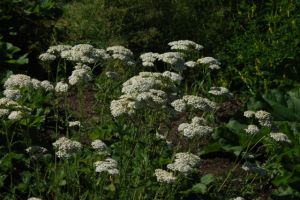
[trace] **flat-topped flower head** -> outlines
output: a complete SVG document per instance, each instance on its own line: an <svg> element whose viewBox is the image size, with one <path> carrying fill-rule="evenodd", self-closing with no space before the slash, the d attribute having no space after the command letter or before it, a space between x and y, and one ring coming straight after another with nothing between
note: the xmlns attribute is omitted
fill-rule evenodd
<svg viewBox="0 0 300 200"><path fill-rule="evenodd" d="M221 68L220 67L221 63L216 59L212 57L204 57L199 59L198 58L197 63L208 65L209 68L213 70L217 70Z"/></svg>
<svg viewBox="0 0 300 200"><path fill-rule="evenodd" d="M198 64L194 61L188 61L184 63L184 65L190 68L193 68Z"/></svg>
<svg viewBox="0 0 300 200"><path fill-rule="evenodd" d="M53 46L50 46L46 52L53 55L59 56L61 52L68 50L69 50L73 47L70 45L57 45Z"/></svg>
<svg viewBox="0 0 300 200"><path fill-rule="evenodd" d="M213 130L211 127L202 124L206 122L205 121L203 118L195 117L194 116L191 123L183 123L179 125L178 130L182 135L188 138L192 138L197 137L205 138L209 137Z"/></svg>
<svg viewBox="0 0 300 200"><path fill-rule="evenodd" d="M24 113L20 111L13 111L8 115L8 119L11 120L20 120L24 117Z"/></svg>
<svg viewBox="0 0 300 200"><path fill-rule="evenodd" d="M44 62L51 62L55 60L56 60L57 57L54 55L50 53L49 53L45 52L47 53L43 53L39 55L39 59Z"/></svg>
<svg viewBox="0 0 300 200"><path fill-rule="evenodd" d="M174 163L169 164L168 163L167 168L173 171L177 171L183 173L188 173L192 172L195 167L200 164L200 157L191 153L178 153L175 155L175 159Z"/></svg>
<svg viewBox="0 0 300 200"><path fill-rule="evenodd" d="M260 130L259 129L256 125L250 124L252 125L248 125L247 129L243 129L247 132L246 133L253 135L257 134L257 132L258 134Z"/></svg>
<svg viewBox="0 0 300 200"><path fill-rule="evenodd" d="M100 173L105 172L106 172L111 175L119 175L119 170L117 169L118 165L117 161L111 158L108 158L103 161L98 161L94 163L94 164L96 168L96 172Z"/></svg>
<svg viewBox="0 0 300 200"><path fill-rule="evenodd" d="M255 118L258 119L259 122L261 126L262 126L270 128L272 127L271 114L263 110L259 110L261 111L257 111L255 114Z"/></svg>
<svg viewBox="0 0 300 200"><path fill-rule="evenodd" d="M91 144L92 148L95 150L102 152L106 150L107 149L107 145L102 141L98 139L96 140L94 140Z"/></svg>
<svg viewBox="0 0 300 200"><path fill-rule="evenodd" d="M255 112L251 110L248 110L244 112L244 116L247 118L250 118L255 116Z"/></svg>
<svg viewBox="0 0 300 200"><path fill-rule="evenodd" d="M135 113L135 110L138 109L139 106L138 102L133 99L129 96L123 95L117 100L115 100L111 101L110 108L111 113L114 118L115 116L115 118L120 116L126 114L130 115Z"/></svg>
<svg viewBox="0 0 300 200"><path fill-rule="evenodd" d="M43 82L42 80L40 84L42 88L46 91L50 91L54 90L54 86L47 80L44 80Z"/></svg>
<svg viewBox="0 0 300 200"><path fill-rule="evenodd" d="M209 99L191 95L185 95L187 96L183 96L182 99L178 99L172 102L171 104L174 108L177 111L181 112L185 111L187 107L192 107L190 108L201 110L205 112L211 112L215 111L217 107L215 102L210 101Z"/></svg>
<svg viewBox="0 0 300 200"><path fill-rule="evenodd" d="M270 135L271 138L278 142L286 142L291 143L291 142L286 134L285 134L281 132L271 132Z"/></svg>
<svg viewBox="0 0 300 200"><path fill-rule="evenodd" d="M79 121L70 121L68 125L70 127L81 127L81 122Z"/></svg>
<svg viewBox="0 0 300 200"><path fill-rule="evenodd" d="M183 64L185 63L183 56L183 54L179 52L165 52L167 53L160 54L158 58L158 60L162 61L162 62L170 64L176 71L182 71L187 67Z"/></svg>
<svg viewBox="0 0 300 200"><path fill-rule="evenodd" d="M140 55L140 59L142 60L142 65L146 67L152 67L154 66L154 62L158 60L159 56L159 54L158 53L148 52L146 53L144 53Z"/></svg>
<svg viewBox="0 0 300 200"><path fill-rule="evenodd" d="M58 93L66 93L67 92L69 87L67 83L65 83L62 81L61 81L57 83L55 87L55 91Z"/></svg>
<svg viewBox="0 0 300 200"><path fill-rule="evenodd" d="M82 146L79 142L71 140L65 137L62 137L53 143L54 149L55 147L57 151L56 152L57 157L64 159L68 159L69 158L73 155L74 155L81 150Z"/></svg>
<svg viewBox="0 0 300 200"><path fill-rule="evenodd" d="M165 170L161 169L156 169L154 175L156 176L157 180L157 182L171 184L169 183L174 183L176 181L176 177L174 176L172 172L169 172Z"/></svg>
<svg viewBox="0 0 300 200"><path fill-rule="evenodd" d="M31 77L23 74L12 74L14 75L10 75L10 77L5 81L4 86L7 89L15 89L24 88L22 87L28 88L32 86Z"/></svg>
<svg viewBox="0 0 300 200"><path fill-rule="evenodd" d="M168 44L171 48L173 50L192 50L190 49L198 50L202 50L203 48L203 46L194 42L195 41L187 40L179 40L177 41L173 41L168 43Z"/></svg>
<svg viewBox="0 0 300 200"><path fill-rule="evenodd" d="M232 97L233 95L227 88L223 87L211 87L208 93L212 94L216 96L221 96Z"/></svg>
<svg viewBox="0 0 300 200"><path fill-rule="evenodd" d="M92 80L92 75L91 68L86 65L82 64L77 64L72 72L71 76L69 76L68 80L70 85L74 85L82 83L85 83Z"/></svg>

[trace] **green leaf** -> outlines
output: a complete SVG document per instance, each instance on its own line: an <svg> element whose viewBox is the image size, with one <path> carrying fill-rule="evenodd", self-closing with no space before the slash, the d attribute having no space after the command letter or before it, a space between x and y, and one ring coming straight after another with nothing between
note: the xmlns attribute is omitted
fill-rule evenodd
<svg viewBox="0 0 300 200"><path fill-rule="evenodd" d="M207 186L206 185L202 183L198 183L198 184L193 185L192 190L192 192L196 193L205 194L207 191Z"/></svg>
<svg viewBox="0 0 300 200"><path fill-rule="evenodd" d="M208 185L215 181L215 179L214 175L210 174L207 174L201 177L201 183L205 184L203 185Z"/></svg>

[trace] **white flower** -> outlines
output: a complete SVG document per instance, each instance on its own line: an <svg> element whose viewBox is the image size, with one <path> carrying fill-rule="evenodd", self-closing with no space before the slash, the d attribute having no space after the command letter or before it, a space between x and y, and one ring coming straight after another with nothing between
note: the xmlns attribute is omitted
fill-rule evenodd
<svg viewBox="0 0 300 200"><path fill-rule="evenodd" d="M6 81L5 80L4 87L7 89L16 89L25 87L27 88L32 86L31 77L23 74L15 74L11 75L10 76Z"/></svg>
<svg viewBox="0 0 300 200"><path fill-rule="evenodd" d="M14 100L16 100L20 98L21 96L20 90L16 89L5 89L3 92L4 96L9 99Z"/></svg>
<svg viewBox="0 0 300 200"><path fill-rule="evenodd" d="M271 119L271 114L265 111L261 110L259 112L258 110L255 114L255 118L258 119L259 122L261 126L267 127L271 128L272 124Z"/></svg>
<svg viewBox="0 0 300 200"><path fill-rule="evenodd" d="M35 197L31 197L26 200L43 200L40 198Z"/></svg>
<svg viewBox="0 0 300 200"><path fill-rule="evenodd" d="M133 54L132 51L128 49L123 46L111 46L106 49L107 52L111 54L111 56L113 59L117 59L123 61L124 61L125 64L130 65L134 64L133 60L132 62L132 58Z"/></svg>
<svg viewBox="0 0 300 200"><path fill-rule="evenodd" d="M70 121L68 125L70 126L68 127L81 127L81 122L79 121Z"/></svg>
<svg viewBox="0 0 300 200"><path fill-rule="evenodd" d="M78 64L75 66L75 70L73 70L71 76L69 76L69 84L71 85L75 85L80 83L84 83L92 80L91 72L91 68L85 65Z"/></svg>
<svg viewBox="0 0 300 200"><path fill-rule="evenodd" d="M94 164L96 168L96 172L103 173L101 172L106 172L111 175L117 175L119 174L119 170L117 168L117 161L111 158L108 158L103 161L98 161L94 163Z"/></svg>
<svg viewBox="0 0 300 200"><path fill-rule="evenodd" d="M197 136L203 138L209 137L213 130L211 127L202 124L206 121L203 118L195 117L192 119L192 123L183 123L179 125L178 130L180 132L186 137L189 138L193 138Z"/></svg>
<svg viewBox="0 0 300 200"><path fill-rule="evenodd" d="M198 64L194 61L187 61L189 62L185 62L185 66L192 68L193 68Z"/></svg>
<svg viewBox="0 0 300 200"><path fill-rule="evenodd" d="M9 110L7 109L0 109L0 118L1 118L8 115L9 114Z"/></svg>
<svg viewBox="0 0 300 200"><path fill-rule="evenodd" d="M270 135L270 137L274 139L275 141L282 142L286 142L291 143L291 142L288 137L288 136L281 132L271 132Z"/></svg>
<svg viewBox="0 0 300 200"><path fill-rule="evenodd" d="M193 168L200 164L200 157L191 153L178 153L175 155L175 159L174 163L170 164L167 165L167 168L173 171L178 171L182 173L188 173L194 170L193 169Z"/></svg>
<svg viewBox="0 0 300 200"><path fill-rule="evenodd" d="M53 143L53 146L57 149L56 156L63 159L67 159L69 158L77 152L81 150L82 146L79 142L71 140L65 137L62 137Z"/></svg>
<svg viewBox="0 0 300 200"><path fill-rule="evenodd" d="M46 91L50 91L54 90L54 87L49 81L45 80L41 82L41 87Z"/></svg>
<svg viewBox="0 0 300 200"><path fill-rule="evenodd" d="M174 108L177 111L181 112L185 111L187 106L192 107L192 108L201 110L205 112L211 112L217 109L216 103L213 102L209 100L209 99L191 95L187 95L182 98L183 99L178 99L172 102L171 104Z"/></svg>
<svg viewBox="0 0 300 200"><path fill-rule="evenodd" d="M43 53L39 55L39 59L44 62L48 62L56 60L56 56L52 54L45 52L47 53Z"/></svg>
<svg viewBox="0 0 300 200"><path fill-rule="evenodd" d="M154 175L155 173L156 179L157 177L157 182L171 184L169 183L174 183L176 181L176 177L174 176L172 172L169 172L162 169L156 169Z"/></svg>
<svg viewBox="0 0 300 200"><path fill-rule="evenodd" d="M255 116L255 112L250 110L248 110L244 112L244 116L247 118L251 118L251 117Z"/></svg>
<svg viewBox="0 0 300 200"><path fill-rule="evenodd" d="M212 64L218 65L222 64L216 59L212 57L204 57L199 59L198 58L197 63L203 64L214 65Z"/></svg>
<svg viewBox="0 0 300 200"><path fill-rule="evenodd" d="M165 52L167 53L160 54L158 57L159 60L161 61L169 64L172 65L173 68L178 71L182 71L186 68L184 64L185 63L184 61L183 54L178 52Z"/></svg>
<svg viewBox="0 0 300 200"><path fill-rule="evenodd" d="M219 70L221 67L219 65L215 64L211 64L207 67L210 68L212 70Z"/></svg>
<svg viewBox="0 0 300 200"><path fill-rule="evenodd" d="M91 144L92 148L95 150L102 152L106 150L107 148L106 144L102 141L100 140L94 140Z"/></svg>
<svg viewBox="0 0 300 200"><path fill-rule="evenodd" d="M59 82L58 82L55 87L55 91L58 93L66 93L68 90L68 84L63 82L63 81Z"/></svg>
<svg viewBox="0 0 300 200"><path fill-rule="evenodd" d="M232 97L233 95L227 88L223 87L211 87L208 93L212 94L216 96L223 96Z"/></svg>
<svg viewBox="0 0 300 200"><path fill-rule="evenodd" d="M129 115L133 114L138 107L138 103L136 101L129 97L125 96L121 96L120 99L116 100L113 100L110 105L110 109L111 113L115 118L120 116L124 114L128 114Z"/></svg>
<svg viewBox="0 0 300 200"><path fill-rule="evenodd" d="M158 53L148 52L147 53L141 54L140 57L142 61L142 65L145 66L152 67L154 66L154 62L159 58L159 54Z"/></svg>
<svg viewBox="0 0 300 200"><path fill-rule="evenodd" d="M260 130L259 129L256 125L250 124L252 125L248 125L247 129L243 129L247 132L246 133L253 135L257 134Z"/></svg>
<svg viewBox="0 0 300 200"><path fill-rule="evenodd" d="M31 79L32 85L34 89L39 89L41 86L41 81L40 81L36 79Z"/></svg>
<svg viewBox="0 0 300 200"><path fill-rule="evenodd" d="M233 198L230 200L246 200L242 197L235 197L237 198Z"/></svg>
<svg viewBox="0 0 300 200"><path fill-rule="evenodd" d="M24 114L20 111L13 111L9 114L8 119L13 120L19 120L23 118L24 116Z"/></svg>
<svg viewBox="0 0 300 200"><path fill-rule="evenodd" d="M182 76L176 73L168 71L166 71L162 73L162 76L165 77L169 78L173 83L179 84L182 80L183 79Z"/></svg>
<svg viewBox="0 0 300 200"><path fill-rule="evenodd" d="M167 95L164 91L160 90L150 89L149 92L143 92L137 95L136 100L138 101L142 101L149 104L165 104L167 101Z"/></svg>
<svg viewBox="0 0 300 200"><path fill-rule="evenodd" d="M173 50L187 50L192 49L199 50L203 49L203 46L192 41L188 40L179 40L177 41L173 41L168 43L168 44L171 48Z"/></svg>

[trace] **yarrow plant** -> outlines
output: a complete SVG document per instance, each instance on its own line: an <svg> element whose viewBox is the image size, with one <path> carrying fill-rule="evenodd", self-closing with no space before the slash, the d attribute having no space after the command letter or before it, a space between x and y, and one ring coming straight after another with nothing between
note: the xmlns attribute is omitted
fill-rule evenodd
<svg viewBox="0 0 300 200"><path fill-rule="evenodd" d="M56 153L57 157L63 159L68 159L74 155L81 150L82 146L79 142L71 140L65 137L62 137L53 143L53 147L57 150Z"/></svg>
<svg viewBox="0 0 300 200"><path fill-rule="evenodd" d="M191 153L177 153L175 156L175 158L174 163L168 164L167 167L169 169L176 172L177 171L186 174L191 173L194 169L196 167L200 164L200 157Z"/></svg>
<svg viewBox="0 0 300 200"><path fill-rule="evenodd" d="M211 127L204 125L205 124L205 120L202 118L198 117L194 117L191 123L183 123L179 125L178 130L181 134L182 133L184 137L191 138L198 137L203 138L207 138L211 134L213 130Z"/></svg>

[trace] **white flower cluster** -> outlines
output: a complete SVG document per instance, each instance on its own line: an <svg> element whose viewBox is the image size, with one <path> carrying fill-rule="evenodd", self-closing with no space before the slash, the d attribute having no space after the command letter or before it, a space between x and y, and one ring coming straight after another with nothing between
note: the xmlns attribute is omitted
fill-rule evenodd
<svg viewBox="0 0 300 200"><path fill-rule="evenodd" d="M65 59L69 61L85 63L90 64L94 64L104 59L108 59L111 57L106 52L104 49L99 49L95 48L91 45L87 44L80 44L73 46L73 47L69 45L62 45L50 46L47 51L39 56L40 60L45 62L50 61L52 61L58 58L60 58Z"/></svg>
<svg viewBox="0 0 300 200"><path fill-rule="evenodd" d="M212 94L216 96L221 96L232 97L233 95L227 88L223 87L211 87L208 93Z"/></svg>
<svg viewBox="0 0 300 200"><path fill-rule="evenodd" d="M66 93L67 92L69 87L68 84L62 81L58 82L57 82L55 87L55 91L60 94Z"/></svg>
<svg viewBox="0 0 300 200"><path fill-rule="evenodd" d="M113 59L117 59L122 61L126 64L129 65L133 65L134 63L132 59L133 55L133 53L132 51L128 49L123 46L111 46L106 49L107 52L110 53L110 54Z"/></svg>
<svg viewBox="0 0 300 200"><path fill-rule="evenodd" d="M291 143L291 142L288 137L288 136L281 132L271 132L270 135L270 137L274 139L275 141L282 142L286 142Z"/></svg>
<svg viewBox="0 0 300 200"><path fill-rule="evenodd" d="M194 168L198 166L200 163L200 157L191 153L178 153L175 155L175 159L174 163L168 164L167 167L169 169L172 171L179 171L179 172L187 174L187 173L192 172Z"/></svg>
<svg viewBox="0 0 300 200"><path fill-rule="evenodd" d="M184 63L184 65L190 68L193 68L198 64L194 61L188 61Z"/></svg>
<svg viewBox="0 0 300 200"><path fill-rule="evenodd" d="M81 127L81 122L79 121L70 121L68 124L69 127Z"/></svg>
<svg viewBox="0 0 300 200"><path fill-rule="evenodd" d="M56 154L58 158L67 159L69 158L77 152L81 150L82 146L80 142L74 141L69 139L65 137L62 137L60 138L52 144L57 150Z"/></svg>
<svg viewBox="0 0 300 200"><path fill-rule="evenodd" d="M271 119L271 114L265 111L261 110L259 112L258 110L255 114L255 118L258 119L259 122L261 126L267 127L271 128L272 124Z"/></svg>
<svg viewBox="0 0 300 200"><path fill-rule="evenodd" d="M146 67L154 67L154 62L159 59L159 55L158 53L148 52L146 53L144 53L140 55L140 59L142 60L142 65Z"/></svg>
<svg viewBox="0 0 300 200"><path fill-rule="evenodd" d="M107 145L102 141L98 139L96 140L94 140L91 144L92 148L98 152L100 154L106 153Z"/></svg>
<svg viewBox="0 0 300 200"><path fill-rule="evenodd" d="M247 118L250 118L255 117L258 121L261 126L270 128L272 127L271 114L267 112L262 110L254 112L255 111L248 110L244 112L244 116Z"/></svg>
<svg viewBox="0 0 300 200"><path fill-rule="evenodd" d="M40 198L35 197L31 197L26 200L43 200Z"/></svg>
<svg viewBox="0 0 300 200"><path fill-rule="evenodd" d="M162 105L168 102L168 97L167 93L162 90L162 89L170 91L176 90L176 84L181 81L182 77L174 72L167 71L163 73L141 72L140 71L139 75L133 77L123 83L122 91L124 94L117 100L113 100L110 105L111 113L115 118L123 114L132 114L136 112L134 111L142 106Z"/></svg>
<svg viewBox="0 0 300 200"><path fill-rule="evenodd" d="M75 67L75 68L72 72L71 76L69 76L68 80L70 85L74 85L82 83L85 83L92 80L92 73L91 68L86 65L78 63Z"/></svg>
<svg viewBox="0 0 300 200"><path fill-rule="evenodd" d="M174 183L176 181L176 177L174 176L172 172L169 172L165 170L161 169L156 169L154 175L156 176L157 180L157 182L171 184L169 183Z"/></svg>
<svg viewBox="0 0 300 200"><path fill-rule="evenodd" d="M25 115L30 113L31 111L31 109L25 106L22 106L20 105L16 102L6 97L4 97L0 99L0 118L8 116L6 117L10 120L17 120L15 121L22 119Z"/></svg>
<svg viewBox="0 0 300 200"><path fill-rule="evenodd" d="M217 107L215 102L209 100L209 99L191 95L185 95L187 96L183 96L182 99L178 99L172 102L171 104L174 108L175 110L179 112L183 112L186 111L187 107L190 107L196 109L201 110L205 112L211 112L215 111Z"/></svg>
<svg viewBox="0 0 300 200"><path fill-rule="evenodd" d="M50 91L54 88L52 84L48 81L47 80L43 81L42 82L29 76L22 74L13 74L5 81L4 86L5 89L3 93L7 98L14 100L15 100L21 97L20 90L21 88L25 88L42 89L46 91Z"/></svg>
<svg viewBox="0 0 300 200"><path fill-rule="evenodd" d="M216 69L216 70L220 69L220 67L221 63L216 59L212 57L204 57L199 59L198 58L197 63L208 65L209 68L213 70Z"/></svg>
<svg viewBox="0 0 300 200"><path fill-rule="evenodd" d="M117 175L119 174L119 170L117 168L118 164L117 161L111 158L108 158L103 161L98 161L94 163L94 164L96 168L96 172L103 173L101 172L106 172L111 175Z"/></svg>
<svg viewBox="0 0 300 200"><path fill-rule="evenodd" d="M211 127L204 125L205 121L205 119L198 117L194 117L191 123L183 123L179 125L178 130L181 133L186 137L189 138L193 138L197 136L203 138L209 137L213 130Z"/></svg>
<svg viewBox="0 0 300 200"><path fill-rule="evenodd" d="M41 157L41 156L47 152L47 149L43 147L37 146L33 146L29 147L26 149L25 150L32 158L37 159Z"/></svg>
<svg viewBox="0 0 300 200"><path fill-rule="evenodd" d="M231 200L246 200L242 197L234 197L236 198L232 198Z"/></svg>
<svg viewBox="0 0 300 200"><path fill-rule="evenodd" d="M248 125L247 129L243 129L247 132L246 133L253 135L257 134L260 130L259 129L256 125L251 124L249 125Z"/></svg>
<svg viewBox="0 0 300 200"><path fill-rule="evenodd" d="M177 41L173 41L168 43L168 44L171 48L173 50L188 50L193 49L198 50L202 50L204 47L201 45L189 40L179 40Z"/></svg>
<svg viewBox="0 0 300 200"><path fill-rule="evenodd" d="M162 62L170 64L174 69L174 70L178 71L182 71L187 67L183 64L185 63L183 56L184 56L182 53L178 52L168 52L161 54L158 56L158 60L162 61Z"/></svg>

